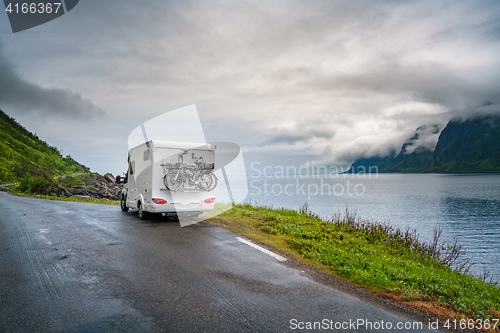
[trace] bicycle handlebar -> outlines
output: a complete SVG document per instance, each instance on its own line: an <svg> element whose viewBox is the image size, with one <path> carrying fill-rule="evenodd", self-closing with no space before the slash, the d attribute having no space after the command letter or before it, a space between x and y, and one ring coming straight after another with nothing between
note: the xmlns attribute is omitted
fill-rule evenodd
<svg viewBox="0 0 500 333"><path fill-rule="evenodd" d="M178 162L181 164L183 164L184 155L186 155L188 151L187 150L183 150L182 153L179 154L178 158Z"/></svg>
<svg viewBox="0 0 500 333"><path fill-rule="evenodd" d="M196 157L194 152L193 154L192 152L192 159L193 159L195 164L200 164L204 163L203 157L201 156ZM188 152L187 150L183 150L179 155L178 157L178 161L180 164L184 164L184 157Z"/></svg>

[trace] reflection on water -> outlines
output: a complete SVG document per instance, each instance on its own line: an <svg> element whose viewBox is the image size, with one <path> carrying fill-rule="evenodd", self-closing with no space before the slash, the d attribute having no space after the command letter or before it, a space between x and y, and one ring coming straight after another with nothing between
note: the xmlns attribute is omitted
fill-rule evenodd
<svg viewBox="0 0 500 333"><path fill-rule="evenodd" d="M379 174L368 177L360 178L355 175L339 175L333 178L327 176L302 178L298 177L257 178L250 174L247 180L249 193L246 199L259 204L297 209L307 201L311 210L322 216L328 217L336 213L344 211L346 207L357 212L358 216L370 220L389 223L402 229L409 227L419 232L421 241L430 241L435 227L439 224L443 229L443 234L448 242L456 237L466 253L467 258L476 264L472 269L473 274L481 275L485 266L500 280L500 196L500 174Z"/></svg>

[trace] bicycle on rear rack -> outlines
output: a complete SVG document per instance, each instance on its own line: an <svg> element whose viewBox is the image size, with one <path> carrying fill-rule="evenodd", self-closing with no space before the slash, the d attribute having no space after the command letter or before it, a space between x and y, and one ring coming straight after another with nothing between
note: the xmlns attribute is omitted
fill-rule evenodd
<svg viewBox="0 0 500 333"><path fill-rule="evenodd" d="M214 167L214 163L205 163L202 156L195 157L195 153L192 153L192 158L194 161L195 165L187 165L184 161L184 157L187 153L187 150L183 150L178 157L178 163L170 163L162 164L167 170L163 177L163 181L166 188L172 191L179 191L186 185L191 186L206 191L210 191L216 188L218 178L213 171Z"/></svg>

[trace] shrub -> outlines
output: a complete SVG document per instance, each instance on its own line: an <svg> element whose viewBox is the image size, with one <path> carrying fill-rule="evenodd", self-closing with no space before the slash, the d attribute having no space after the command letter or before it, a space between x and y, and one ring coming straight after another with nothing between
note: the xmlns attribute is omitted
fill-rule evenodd
<svg viewBox="0 0 500 333"><path fill-rule="evenodd" d="M53 185L53 181L50 177L46 175L38 176L33 178L31 175L26 175L21 181L18 187L18 190L24 193L30 193L39 194L43 192L49 185Z"/></svg>
<svg viewBox="0 0 500 333"><path fill-rule="evenodd" d="M18 187L18 189L22 192L28 192L31 187L32 179L32 178L30 175L26 175L21 181Z"/></svg>

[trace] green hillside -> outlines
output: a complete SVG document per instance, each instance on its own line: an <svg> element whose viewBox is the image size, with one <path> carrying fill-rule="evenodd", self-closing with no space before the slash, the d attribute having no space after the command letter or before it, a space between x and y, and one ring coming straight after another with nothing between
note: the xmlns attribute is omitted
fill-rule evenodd
<svg viewBox="0 0 500 333"><path fill-rule="evenodd" d="M0 184L15 182L19 182L22 178L44 178L49 180L57 176L79 173L90 172L89 168L77 162L69 156L63 157L60 153L57 148L50 146L45 142L27 130L12 118L0 110Z"/></svg>
<svg viewBox="0 0 500 333"><path fill-rule="evenodd" d="M500 117L487 116L470 118L464 121L458 120L451 120L441 133L434 152L432 161L429 167L428 171L446 172L477 172L500 171Z"/></svg>

